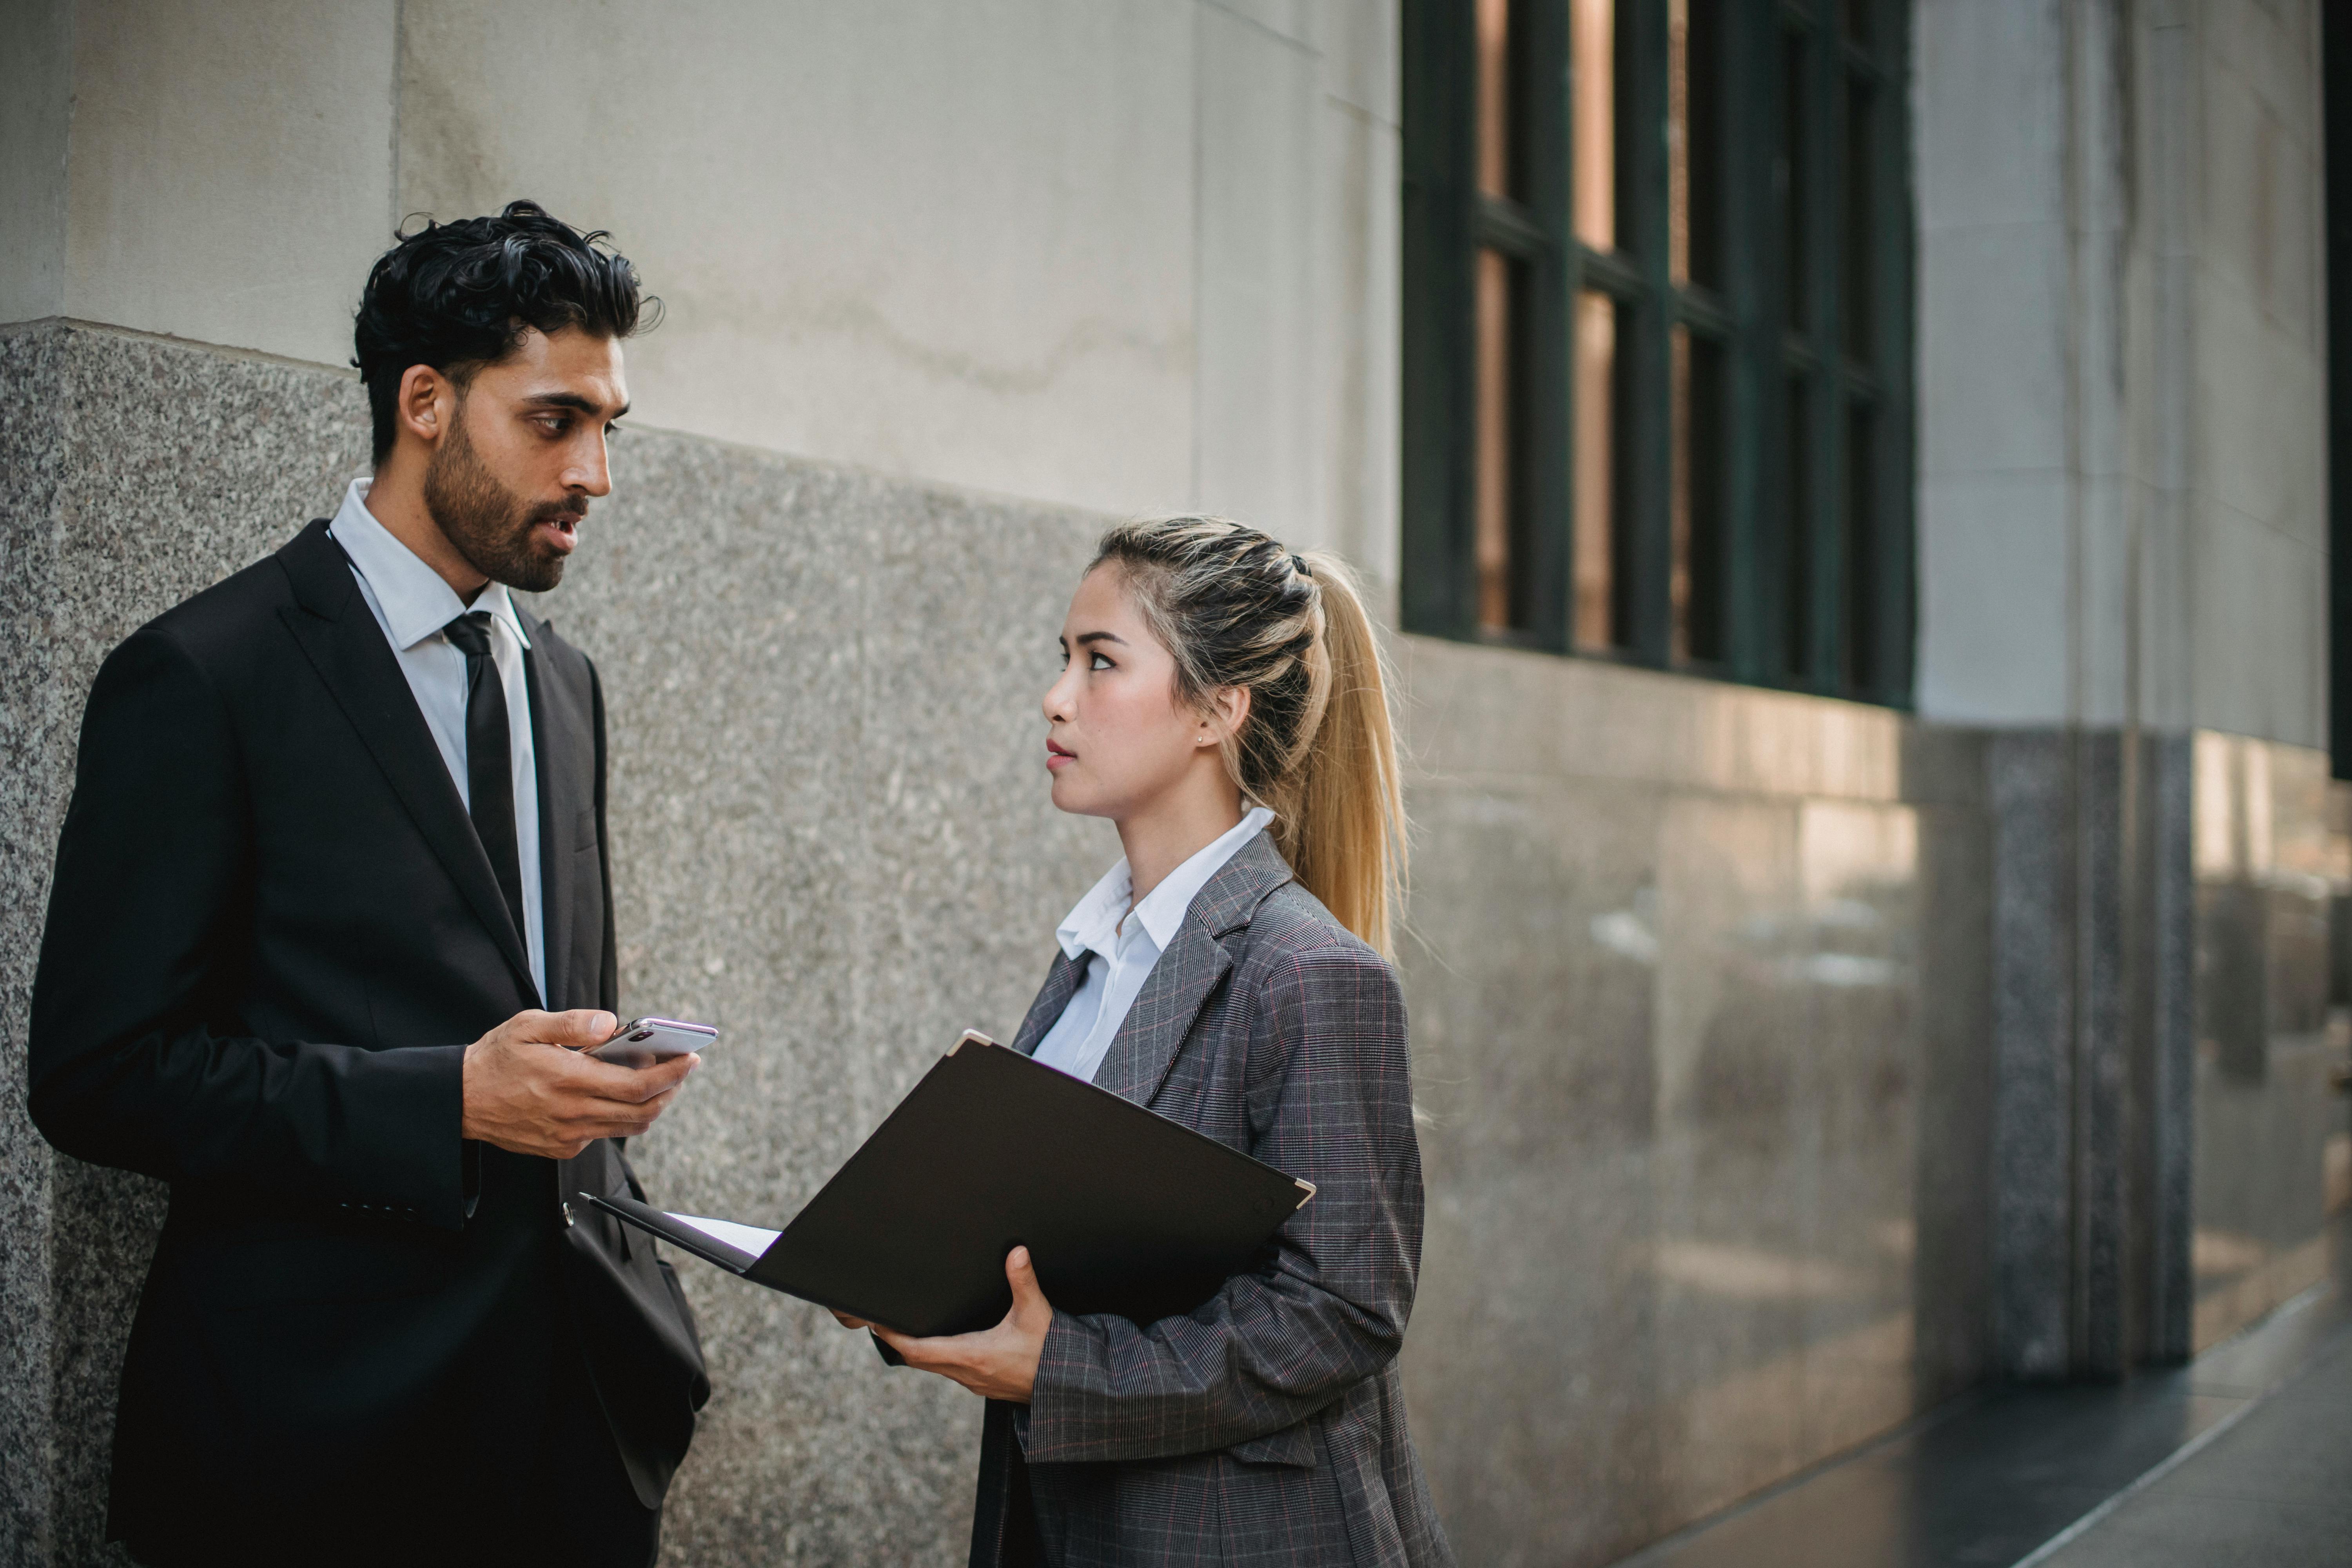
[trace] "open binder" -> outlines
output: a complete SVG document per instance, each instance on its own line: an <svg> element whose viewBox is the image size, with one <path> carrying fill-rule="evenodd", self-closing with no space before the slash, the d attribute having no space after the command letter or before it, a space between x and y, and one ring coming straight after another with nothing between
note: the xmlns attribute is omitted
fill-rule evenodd
<svg viewBox="0 0 2352 1568"><path fill-rule="evenodd" d="M782 1232L658 1210L625 1196L579 1195L599 1209L720 1268L765 1286L918 1337L992 1327L1011 1307L1003 1259L1014 1245L1027 1245L1045 1295L1060 1312L1121 1314L1141 1324L1192 1310L1258 1262L1282 1224L1314 1194L1314 1187L1129 1101L968 1032Z"/></svg>

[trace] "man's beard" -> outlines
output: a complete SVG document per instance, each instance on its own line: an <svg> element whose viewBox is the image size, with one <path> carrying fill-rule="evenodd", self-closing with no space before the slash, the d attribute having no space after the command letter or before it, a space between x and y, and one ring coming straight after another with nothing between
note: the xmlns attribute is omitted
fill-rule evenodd
<svg viewBox="0 0 2352 1568"><path fill-rule="evenodd" d="M424 481L424 499L428 511L449 542L478 573L509 587L528 592L551 590L560 583L567 555L535 546L532 536L538 523L584 517L587 498L555 503L531 503L504 487L480 459L469 439L461 405L448 441L429 460Z"/></svg>

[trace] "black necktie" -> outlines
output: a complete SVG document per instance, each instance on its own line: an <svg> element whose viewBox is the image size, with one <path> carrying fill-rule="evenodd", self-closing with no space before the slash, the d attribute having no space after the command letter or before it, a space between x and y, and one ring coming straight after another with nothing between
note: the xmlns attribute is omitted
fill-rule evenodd
<svg viewBox="0 0 2352 1568"><path fill-rule="evenodd" d="M491 618L488 612L473 611L455 618L442 629L446 638L467 656L468 690L466 720L469 810L475 828L493 868L513 921L517 936L527 942L513 790L509 708L490 643Z"/></svg>

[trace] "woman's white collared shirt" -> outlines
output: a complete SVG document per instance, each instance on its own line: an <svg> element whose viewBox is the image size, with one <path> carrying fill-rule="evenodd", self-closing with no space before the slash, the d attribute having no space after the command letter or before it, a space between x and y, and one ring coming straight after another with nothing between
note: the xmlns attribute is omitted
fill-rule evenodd
<svg viewBox="0 0 2352 1568"><path fill-rule="evenodd" d="M1122 858L1080 900L1055 932L1067 958L1086 965L1083 980L1035 1050L1034 1059L1091 1082L1158 958L1174 939L1194 897L1233 857L1273 820L1271 810L1255 806L1235 826L1187 859L1129 911L1133 886L1128 862Z"/></svg>

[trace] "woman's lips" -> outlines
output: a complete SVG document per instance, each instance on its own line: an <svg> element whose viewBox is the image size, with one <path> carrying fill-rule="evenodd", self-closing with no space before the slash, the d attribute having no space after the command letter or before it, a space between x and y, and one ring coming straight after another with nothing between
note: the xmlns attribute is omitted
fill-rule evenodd
<svg viewBox="0 0 2352 1568"><path fill-rule="evenodd" d="M1057 772L1076 760L1076 754L1048 740L1046 743L1047 758L1046 764L1050 772Z"/></svg>

